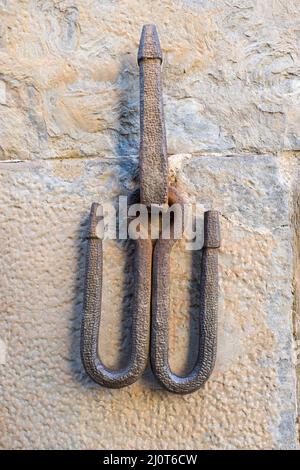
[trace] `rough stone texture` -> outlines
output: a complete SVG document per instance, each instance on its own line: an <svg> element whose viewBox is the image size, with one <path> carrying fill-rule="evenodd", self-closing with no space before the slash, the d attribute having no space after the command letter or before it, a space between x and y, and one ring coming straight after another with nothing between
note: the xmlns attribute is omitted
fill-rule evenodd
<svg viewBox="0 0 300 470"><path fill-rule="evenodd" d="M207 208L213 206L222 212L223 245L220 255L221 296L219 318L219 343L217 363L214 373L204 389L189 396L177 396L161 390L149 372L136 384L121 390L102 389L87 378L80 362L79 343L86 223L91 200L108 201L134 187L130 177L137 163L135 158L81 160L8 163L1 164L1 336L7 346L7 361L1 368L1 447L6 448L209 448L292 448L296 446L296 396L292 327L292 233L289 226L289 180L286 176L286 161L272 156L206 157L179 155L171 159L172 175L178 187ZM110 242L105 245L104 274L104 327L101 333L103 355L110 366L124 361L130 337L127 309L131 302L132 282L130 271L132 253L119 243ZM171 366L181 372L193 358L185 352L189 336L187 324L196 325L198 298L197 266L191 271L189 257L180 243L172 255L172 283ZM189 286L192 290L191 319L188 318ZM195 331L189 340L195 352Z"/></svg>
<svg viewBox="0 0 300 470"><path fill-rule="evenodd" d="M0 0L0 201L0 297L1 301L0 330L0 448L293 448L297 445L299 435L296 420L296 372L299 368L300 296L299 194L300 162L299 1L271 0L144 0L85 0ZM216 370L204 389L190 396L172 396L159 387L149 370L141 381L124 390L100 389L87 378L80 363L79 342L86 227L91 201L112 200L136 187L139 128L139 85L136 55L142 24L156 22L163 50L164 96L171 179L190 198L221 211L223 245L220 254L220 295L219 342ZM130 319L128 313L132 298L132 248L130 244L105 242L104 328L101 332L103 355L108 366L124 364L130 342ZM180 244L172 253L172 309L170 351L172 369L184 373L192 363L197 340L198 266Z"/></svg>
<svg viewBox="0 0 300 470"><path fill-rule="evenodd" d="M299 130L300 121L299 36L300 18L298 1L218 0L146 0L141 7L140 0L76 0L0 0L0 55L1 70L0 102L6 104L1 110L1 159L43 158L135 153L138 147L138 72L136 57L141 28L144 23L155 22L158 27L164 54L164 72L167 133L170 153L193 152L255 152L300 149Z"/></svg>

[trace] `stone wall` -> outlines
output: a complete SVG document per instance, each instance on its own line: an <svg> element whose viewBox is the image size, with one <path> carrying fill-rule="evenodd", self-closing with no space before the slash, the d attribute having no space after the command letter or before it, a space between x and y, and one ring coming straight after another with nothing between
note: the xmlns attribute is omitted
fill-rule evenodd
<svg viewBox="0 0 300 470"><path fill-rule="evenodd" d="M299 193L300 165L300 118L299 1L259 0L126 0L0 0L0 222L0 296L1 300L0 331L0 448L56 448L245 449L294 448L298 446L297 391L300 291ZM80 361L79 346L87 220L92 201L111 201L137 187L137 158L139 138L139 88L136 55L142 24L156 22L164 54L164 95L171 180L191 200L221 211L219 342L217 362L213 375L203 389L191 395L177 396L161 390L148 368L143 378L128 388L117 390L102 389L87 378ZM125 362L130 342L130 309L132 297L132 249L128 243L105 242L103 328L100 333L102 355L111 367ZM191 333L197 326L199 270L180 242L172 254L170 351L172 368L179 373L187 369L194 357L197 335Z"/></svg>

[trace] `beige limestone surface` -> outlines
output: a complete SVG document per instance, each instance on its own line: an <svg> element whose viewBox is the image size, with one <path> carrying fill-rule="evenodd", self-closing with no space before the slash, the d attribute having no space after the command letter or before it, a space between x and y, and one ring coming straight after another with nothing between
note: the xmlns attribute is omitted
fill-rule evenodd
<svg viewBox="0 0 300 470"><path fill-rule="evenodd" d="M1 336L7 346L7 361L1 368L1 445L5 448L201 448L293 448L296 444L296 409L292 322L292 239L288 198L288 178L285 174L285 162L273 156L231 157L203 157L181 155L171 158L173 178L190 199L208 208L213 206L221 211L223 245L220 254L220 296L218 357L215 371L204 389L189 396L177 396L161 390L149 371L137 384L122 390L108 390L95 385L85 376L80 359L79 349L86 225L90 202L115 200L117 194L127 194L134 186L131 176L135 171L137 160L131 157L107 160L102 159L11 163L1 164L2 211L1 216ZM111 367L125 361L130 341L130 308L132 289L132 250L128 245L110 241L105 244L103 327L101 331L101 353ZM192 270L190 256L179 243L172 255L172 309L170 334L171 364L178 373L184 371L193 359L196 345L195 333L189 340L189 322L195 331L197 319L199 272L196 259Z"/></svg>
<svg viewBox="0 0 300 470"><path fill-rule="evenodd" d="M300 182L300 72L299 49L300 9L299 0L145 0L0 0L0 423L0 448L149 449L262 449L297 448L299 441L297 413L297 372L299 368L300 240ZM142 380L123 390L107 390L96 385L85 375L80 359L79 348L87 222L92 201L112 201L138 187L139 90L136 54L142 24L156 22L164 54L164 96L171 180L190 200L221 211L222 247L220 251L220 302L217 364L211 378L202 390L187 396L170 395L159 386L148 368ZM105 241L103 327L100 334L101 353L111 367L125 364L130 344L130 309L133 289L132 260L134 254L130 243ZM192 364L197 344L197 315L199 303L199 259L193 259L179 242L171 256L171 293L170 362L175 371L183 373Z"/></svg>

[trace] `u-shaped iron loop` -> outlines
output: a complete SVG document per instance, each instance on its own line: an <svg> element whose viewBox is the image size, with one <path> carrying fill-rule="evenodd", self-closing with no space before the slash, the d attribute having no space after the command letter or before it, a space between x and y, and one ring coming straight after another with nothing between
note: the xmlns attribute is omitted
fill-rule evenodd
<svg viewBox="0 0 300 470"><path fill-rule="evenodd" d="M169 340L169 286L170 254L176 240L169 240L159 239L156 243L153 256L152 299L151 357L151 364L154 374L164 387L171 392L182 394L190 393L199 389L207 380L211 374L215 363L217 342L217 319L218 297L218 258L217 249L220 245L220 237L218 211L207 211L204 215L204 241L201 265L200 302L200 330L198 356L194 367L190 374L184 377L179 376L171 371L168 358Z"/></svg>
<svg viewBox="0 0 300 470"><path fill-rule="evenodd" d="M97 224L98 220L97 213L98 204L94 203L91 208L90 221L90 226L88 238L85 291L84 298L84 316L82 324L81 343L81 356L87 374L98 384L111 388L121 388L134 383L146 368L149 352L151 276L152 246L151 240L136 240L136 244L134 274L135 278L134 305L132 319L131 352L129 362L126 368L116 371L107 368L99 357L98 348L99 329L101 320L102 283L103 269L103 253L102 240L97 235Z"/></svg>

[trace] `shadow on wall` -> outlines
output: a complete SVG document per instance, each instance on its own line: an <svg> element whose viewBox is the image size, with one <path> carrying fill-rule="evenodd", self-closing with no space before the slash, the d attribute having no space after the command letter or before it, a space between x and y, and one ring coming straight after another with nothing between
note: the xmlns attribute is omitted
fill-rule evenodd
<svg viewBox="0 0 300 470"><path fill-rule="evenodd" d="M124 58L121 63L117 84L120 91L118 107L119 111L118 122L118 130L115 153L120 156L137 155L139 151L139 78L137 61L132 58Z"/></svg>
<svg viewBox="0 0 300 470"><path fill-rule="evenodd" d="M123 60L118 81L121 90L119 104L120 109L118 138L116 143L118 155L126 156L138 153L139 137L139 89L137 67L133 62ZM71 370L74 380L89 388L97 386L86 374L81 361L80 352L80 339L83 308L83 300L85 269L85 258L87 245L86 238L89 222L89 214L88 212L79 225L76 236L77 265L75 282L76 294L73 305L73 317L70 338L70 358ZM133 273L134 241L117 240L116 242L124 254L124 275L122 283L122 310L120 318L121 326L121 338L119 350L119 356L115 368L123 368L128 363L131 347L131 312L134 307L133 302ZM189 283L189 304L188 347L184 362L177 373L184 375L190 372L194 365L198 348L199 334L200 290L201 256L201 251L193 251L191 259L191 275ZM152 373L149 363L142 378L146 388L161 388ZM128 171L136 171L136 165L124 160L124 163L120 158L120 187L122 187ZM106 325L103 321L100 328L105 331ZM176 352L176 343L172 348ZM103 361L105 364L107 358L103 357ZM172 312L170 312L171 322L172 324Z"/></svg>
<svg viewBox="0 0 300 470"><path fill-rule="evenodd" d="M121 63L119 75L116 85L120 92L118 105L119 113L117 138L116 139L116 154L122 156L127 156L138 153L139 139L139 87L138 68L136 63L132 60L124 58ZM80 354L80 344L81 326L83 311L83 300L85 269L85 258L87 245L86 238L89 222L89 212L79 224L76 236L77 265L75 282L76 294L73 305L73 322L70 337L70 347L71 369L74 379L87 386L97 386L87 375L83 367ZM121 322L122 328L122 349L123 353L120 357L118 363L118 367L122 367L126 363L130 350L129 334L131 325L130 309L128 309L128 303L124 297ZM132 277L132 273L128 272L128 268L132 263L132 246L128 246L126 250L125 269L126 274L123 288L124 296L131 297L130 293L125 292L126 286ZM122 167L124 166L120 172L126 174L130 168L132 170L133 165L120 162ZM103 321L101 327L105 328Z"/></svg>

